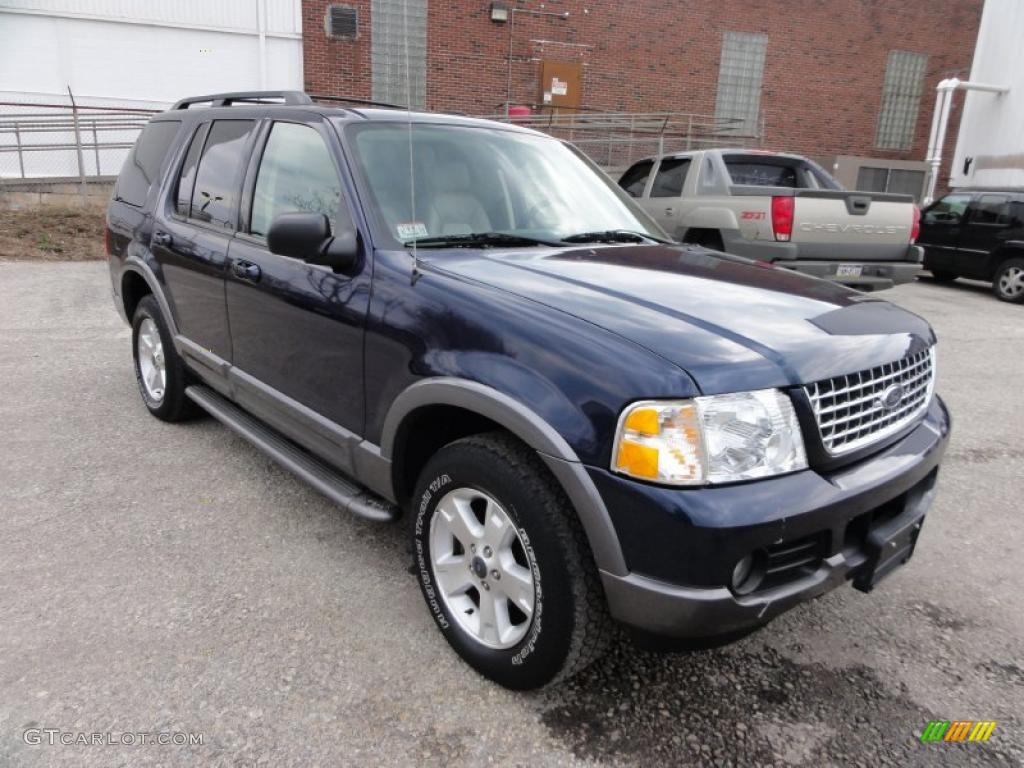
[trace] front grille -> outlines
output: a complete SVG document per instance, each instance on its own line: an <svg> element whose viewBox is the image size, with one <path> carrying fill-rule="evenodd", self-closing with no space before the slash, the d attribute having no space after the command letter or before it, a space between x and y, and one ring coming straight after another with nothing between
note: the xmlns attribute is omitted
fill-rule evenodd
<svg viewBox="0 0 1024 768"><path fill-rule="evenodd" d="M934 346L927 350L896 361L855 373L822 380L806 386L824 447L832 455L839 455L864 447L896 433L922 415L929 403L934 385Z"/></svg>

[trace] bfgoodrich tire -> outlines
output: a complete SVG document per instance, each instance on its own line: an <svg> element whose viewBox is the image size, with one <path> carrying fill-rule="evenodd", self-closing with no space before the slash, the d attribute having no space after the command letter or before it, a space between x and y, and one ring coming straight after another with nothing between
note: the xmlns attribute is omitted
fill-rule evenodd
<svg viewBox="0 0 1024 768"><path fill-rule="evenodd" d="M198 409L184 393L188 382L185 366L175 350L170 332L156 299L151 294L144 296L139 302L132 319L132 343L135 375L144 404L152 415L164 421L173 422L188 418L196 414Z"/></svg>
<svg viewBox="0 0 1024 768"><path fill-rule="evenodd" d="M584 668L604 651L610 640L610 626L602 590L589 548L571 505L534 452L507 434L496 432L462 439L442 448L428 463L419 478L412 517L415 568L428 609L451 647L478 672L507 688L523 690L537 688L567 677Z"/></svg>

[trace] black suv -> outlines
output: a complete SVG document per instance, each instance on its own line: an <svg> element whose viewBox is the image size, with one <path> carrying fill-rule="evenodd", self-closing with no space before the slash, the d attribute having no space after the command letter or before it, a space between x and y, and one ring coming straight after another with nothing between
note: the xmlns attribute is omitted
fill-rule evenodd
<svg viewBox="0 0 1024 768"><path fill-rule="evenodd" d="M926 321L889 303L833 284L693 246L673 245L624 192L570 145L527 129L460 117L314 104L305 93L211 95L182 101L147 125L121 172L108 213L108 251L115 304L129 323L142 401L155 417L175 422L198 405L356 515L382 522L408 516L414 569L430 614L456 652L482 673L508 687L534 688L580 669L606 648L616 621L643 637L661 636L703 643L737 636L848 580L865 592L910 557L933 493L950 426L946 409L935 394L935 336Z"/></svg>
<svg viewBox="0 0 1024 768"><path fill-rule="evenodd" d="M995 295L1001 300L1018 303L1024 302L1024 190L958 189L936 201L923 212L918 243L925 248L924 266L940 281L952 281L959 277L991 281Z"/></svg>

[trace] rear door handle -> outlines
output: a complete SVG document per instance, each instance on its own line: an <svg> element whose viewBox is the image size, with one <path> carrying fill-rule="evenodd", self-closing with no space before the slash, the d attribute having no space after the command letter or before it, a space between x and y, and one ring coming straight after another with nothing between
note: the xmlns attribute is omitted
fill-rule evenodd
<svg viewBox="0 0 1024 768"><path fill-rule="evenodd" d="M174 239L168 232L158 231L153 234L152 241L157 245L165 247L170 247Z"/></svg>
<svg viewBox="0 0 1024 768"><path fill-rule="evenodd" d="M237 261L233 263L232 268L234 275L240 279L252 282L258 282L261 276L261 270L259 266L250 262L244 261Z"/></svg>

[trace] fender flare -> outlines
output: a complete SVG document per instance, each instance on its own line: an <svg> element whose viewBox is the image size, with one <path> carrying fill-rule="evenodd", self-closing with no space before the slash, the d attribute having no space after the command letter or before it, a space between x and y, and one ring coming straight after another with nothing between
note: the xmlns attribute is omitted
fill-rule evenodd
<svg viewBox="0 0 1024 768"><path fill-rule="evenodd" d="M179 334L175 319L163 289L159 281L149 265L137 257L129 256L126 260L117 277L118 300L121 304L122 312L124 299L121 289L126 273L131 272L139 275L147 284L158 303L173 337L176 345ZM126 317L127 322L131 324L132 318Z"/></svg>
<svg viewBox="0 0 1024 768"><path fill-rule="evenodd" d="M453 377L432 377L414 383L398 395L388 410L382 432L380 452L383 459L391 461L399 428L408 415L422 407L444 405L462 408L487 418L502 426L538 453L567 495L575 510L589 542L597 567L601 570L621 576L628 573L618 538L606 507L596 487L573 449L550 424L521 402L487 385Z"/></svg>
<svg viewBox="0 0 1024 768"><path fill-rule="evenodd" d="M706 206L702 206L693 209L685 214L680 225L690 229L739 230L739 225L736 215L731 209Z"/></svg>

